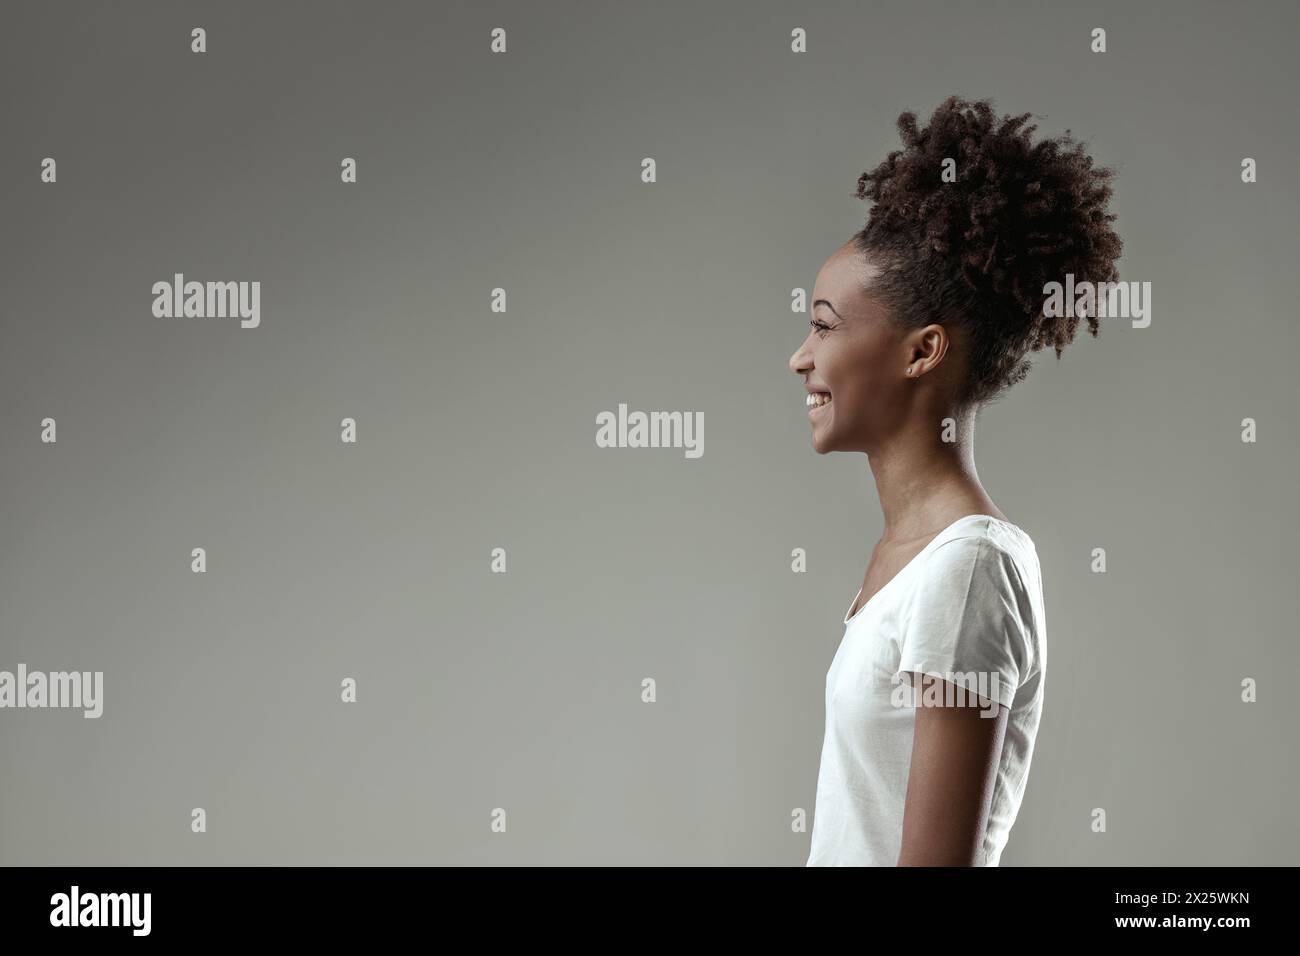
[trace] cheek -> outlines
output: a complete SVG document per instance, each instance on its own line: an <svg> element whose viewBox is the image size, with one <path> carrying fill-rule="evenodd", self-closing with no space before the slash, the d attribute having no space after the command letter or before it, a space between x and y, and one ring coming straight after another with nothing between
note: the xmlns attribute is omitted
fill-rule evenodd
<svg viewBox="0 0 1300 956"><path fill-rule="evenodd" d="M833 357L828 357L826 379L842 417L849 414L859 415L877 406L887 397L889 388L881 349L871 347L864 343L860 343L854 348L837 349Z"/></svg>

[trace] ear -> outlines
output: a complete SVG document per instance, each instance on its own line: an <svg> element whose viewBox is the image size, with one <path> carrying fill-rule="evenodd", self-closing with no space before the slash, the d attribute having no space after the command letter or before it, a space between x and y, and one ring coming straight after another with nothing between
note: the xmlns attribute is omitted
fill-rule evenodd
<svg viewBox="0 0 1300 956"><path fill-rule="evenodd" d="M918 378L937 367L943 360L948 350L951 340L946 328L938 324L930 324L911 333L908 338L908 366L911 370L909 377Z"/></svg>

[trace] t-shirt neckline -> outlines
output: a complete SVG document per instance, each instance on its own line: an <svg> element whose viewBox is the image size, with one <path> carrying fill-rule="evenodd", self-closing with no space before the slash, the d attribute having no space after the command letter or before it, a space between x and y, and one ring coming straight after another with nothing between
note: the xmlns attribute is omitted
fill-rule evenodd
<svg viewBox="0 0 1300 956"><path fill-rule="evenodd" d="M866 609L910 570L957 525L968 520L979 518L989 519L1014 528L1016 526L990 515L984 514L973 514L960 517L941 530L888 581L879 589L854 613L849 615L862 592L861 586L846 610L843 621L845 627L861 616Z"/></svg>

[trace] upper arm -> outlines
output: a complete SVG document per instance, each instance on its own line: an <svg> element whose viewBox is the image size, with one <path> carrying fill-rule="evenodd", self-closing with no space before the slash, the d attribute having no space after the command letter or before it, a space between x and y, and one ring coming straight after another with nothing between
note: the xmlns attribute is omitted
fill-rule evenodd
<svg viewBox="0 0 1300 956"><path fill-rule="evenodd" d="M909 696L916 703L912 754L905 801L900 865L984 865L983 842L1010 711L1020 684L1033 668L1034 623L1030 597L1012 555L986 539L973 537L947 542L934 551L914 594L901 645L896 677L913 688Z"/></svg>
<svg viewBox="0 0 1300 956"><path fill-rule="evenodd" d="M904 813L902 839L898 865L949 866L984 866L983 841L1010 709L983 698L964 699L959 693L947 698L934 694L941 703L926 705L927 691L936 692L956 687L938 678L915 674L918 702ZM945 699L956 703L943 705Z"/></svg>

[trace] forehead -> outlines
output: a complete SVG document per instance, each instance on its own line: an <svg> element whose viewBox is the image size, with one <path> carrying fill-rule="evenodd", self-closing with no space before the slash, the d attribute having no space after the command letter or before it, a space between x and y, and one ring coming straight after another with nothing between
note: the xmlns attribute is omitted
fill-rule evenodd
<svg viewBox="0 0 1300 956"><path fill-rule="evenodd" d="M873 281L879 273L879 268L865 257L850 241L836 250L823 265L816 279L813 292L813 301L822 298L829 300L837 310L842 311L841 306L850 307L863 305L868 298Z"/></svg>

